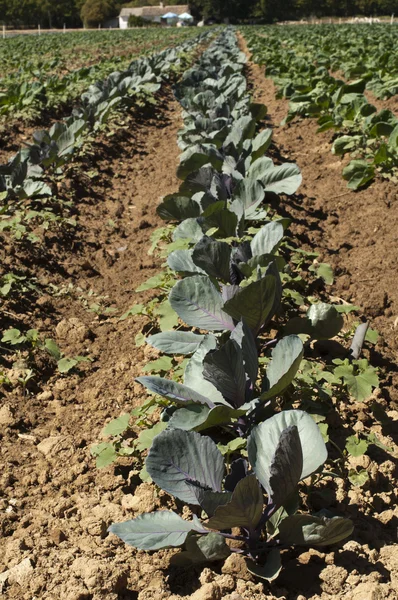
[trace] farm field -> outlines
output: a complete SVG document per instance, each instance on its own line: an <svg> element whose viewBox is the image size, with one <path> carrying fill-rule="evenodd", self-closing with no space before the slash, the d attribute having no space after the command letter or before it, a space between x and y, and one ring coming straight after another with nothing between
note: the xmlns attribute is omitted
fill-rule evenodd
<svg viewBox="0 0 398 600"><path fill-rule="evenodd" d="M108 43L73 33L66 54L42 37L31 51L32 66L48 60L48 73L57 77L95 56L99 71L65 103L65 114L49 115L37 104L37 116L20 116L18 141L4 141L0 171L0 458L0 591L6 599L81 600L117 599L218 600L380 600L398 598L396 478L398 291L397 287L396 94L395 29L378 28L385 40L385 56L368 26L343 27L340 39L356 40L330 56L335 29L325 26L306 29L260 28L150 31L120 32ZM368 39L360 73L354 48ZM17 65L10 59L2 79L17 77ZM337 139L355 137L342 152L333 152ZM351 160L363 162L361 168L342 178ZM308 75L314 62L319 68L321 51L324 71ZM60 53L59 64L50 65L51 52ZM302 74L297 78L295 60L301 60Z"/></svg>

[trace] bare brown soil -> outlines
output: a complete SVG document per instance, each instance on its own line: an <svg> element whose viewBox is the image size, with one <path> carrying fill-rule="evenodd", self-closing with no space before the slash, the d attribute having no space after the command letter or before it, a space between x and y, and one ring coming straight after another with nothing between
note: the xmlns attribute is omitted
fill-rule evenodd
<svg viewBox="0 0 398 600"><path fill-rule="evenodd" d="M59 189L60 197L73 199L78 231L62 238L50 230L35 255L9 239L2 240L2 267L36 275L42 292L39 301L29 297L18 313L10 301L2 315L1 329L25 323L56 339L62 351L69 355L89 353L94 362L67 376L55 375L46 362L35 366L40 376L23 395L20 387L5 387L0 398L1 473L0 480L0 592L6 600L188 600L338 600L393 600L397 598L396 513L393 484L396 461L382 450L356 460L369 470L370 482L363 490L341 483L331 494L328 505L355 520L354 539L335 549L285 552L285 571L272 587L252 580L238 555L210 568L170 569L167 564L172 551L150 554L127 547L105 531L111 522L124 520L171 502L148 484L141 484L133 464L126 459L101 471L96 469L89 447L97 442L104 423L142 403L147 395L134 380L153 353L149 348L135 347L134 338L144 323L139 316L119 322L118 317L136 302L150 297L150 293L136 294L135 288L159 269L159 260L148 255L150 235L161 222L154 213L160 197L179 188L175 173L178 162L177 131L181 124L179 107L168 88L153 111L124 117L124 125L111 137L103 136L70 172ZM332 199L346 191L338 168L331 166L328 140L315 136L306 138L311 122L302 122L275 131L276 151L300 163L305 181L300 195L291 201L286 200L278 207L298 220L293 233L303 245L315 245L335 265L338 277L333 292L363 306L383 333L383 340L375 352L389 378L397 376L391 361L395 347L390 329L397 309L396 281L387 288L386 267L393 277L394 264L384 245L383 270L374 256L379 248L377 231L372 234L373 245L362 245L362 228L368 237L370 227L380 226L380 237L392 243L393 216L397 210L393 196L389 207L368 189L360 208L365 211L367 198L374 210L366 210L358 223L357 194ZM269 104L269 124L281 122L286 106L273 100L273 88L260 70L253 66L248 69L256 98ZM342 416L343 425L368 427L369 405L356 403ZM118 309L114 316L96 315L87 310L85 299L107 296L107 305ZM379 398L393 419L393 388L388 381ZM391 432L376 424L371 428L387 443ZM58 295L50 295L49 283L57 285ZM372 283L360 286L360 278L373 277ZM349 230L343 215L352 210ZM7 367L15 357L6 355L3 359ZM384 288L392 311L388 316ZM99 173L93 178L89 175L94 169Z"/></svg>

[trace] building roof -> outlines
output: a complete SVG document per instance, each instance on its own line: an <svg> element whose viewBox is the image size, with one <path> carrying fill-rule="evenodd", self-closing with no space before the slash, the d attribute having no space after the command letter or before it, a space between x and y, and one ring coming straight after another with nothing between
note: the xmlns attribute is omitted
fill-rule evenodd
<svg viewBox="0 0 398 600"><path fill-rule="evenodd" d="M120 13L120 17L128 17L131 15L143 17L160 17L169 12L179 15L184 13L189 12L189 5L171 5L169 6L152 6L132 8L122 8Z"/></svg>

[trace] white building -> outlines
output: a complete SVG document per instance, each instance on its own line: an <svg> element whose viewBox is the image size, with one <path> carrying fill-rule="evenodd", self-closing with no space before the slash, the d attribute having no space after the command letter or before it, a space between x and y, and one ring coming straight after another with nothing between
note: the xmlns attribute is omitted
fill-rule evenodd
<svg viewBox="0 0 398 600"><path fill-rule="evenodd" d="M164 14L171 13L178 15L185 13L189 13L189 5L177 5L165 6L161 2L159 6L152 6L132 8L122 8L119 17L119 25L120 29L127 29L129 17L132 15L143 18L148 21L160 23L161 22L161 18Z"/></svg>

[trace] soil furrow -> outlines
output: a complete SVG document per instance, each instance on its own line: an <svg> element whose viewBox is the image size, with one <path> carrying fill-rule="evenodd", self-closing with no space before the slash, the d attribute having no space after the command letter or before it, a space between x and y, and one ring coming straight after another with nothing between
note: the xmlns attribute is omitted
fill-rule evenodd
<svg viewBox="0 0 398 600"><path fill-rule="evenodd" d="M123 491L128 490L127 475L130 468L96 470L89 446L99 440L99 433L106 421L128 411L142 402L144 394L134 381L151 350L135 347L134 337L144 323L140 317L120 322L116 317L97 316L86 309L87 303L96 302L99 296L106 295L119 314L149 293L138 296L133 290L156 271L160 262L148 255L151 232L162 223L154 212L161 197L177 189L178 181L175 175L179 153L176 141L177 130L181 126L179 106L167 87L156 107L138 117L124 117L124 128L117 130L112 138L103 137L92 146L90 155L81 166L75 164L74 171L96 169L99 176L82 182L75 197L79 234L68 249L60 246L54 250L61 268L50 275L41 267L35 274L42 281L47 279L57 284L60 297L44 296L35 326L54 333L61 350L69 355L81 353L87 348L95 362L83 368L84 374L50 379L42 392L24 397L15 390L2 399L5 409L0 426L2 435L1 514L2 537L0 567L9 569L26 559L28 577L8 581L3 598L15 599L38 597L42 599L133 598L126 589L128 576L138 591L148 584L148 571L155 571L154 561L147 555L138 566L129 548L121 544L112 536L104 539L107 526L114 520L121 520L133 511L127 505ZM140 512L152 508L147 502L154 502L154 491L148 486L144 487L150 500L140 497ZM76 190L75 181L66 179L65 186Z"/></svg>

